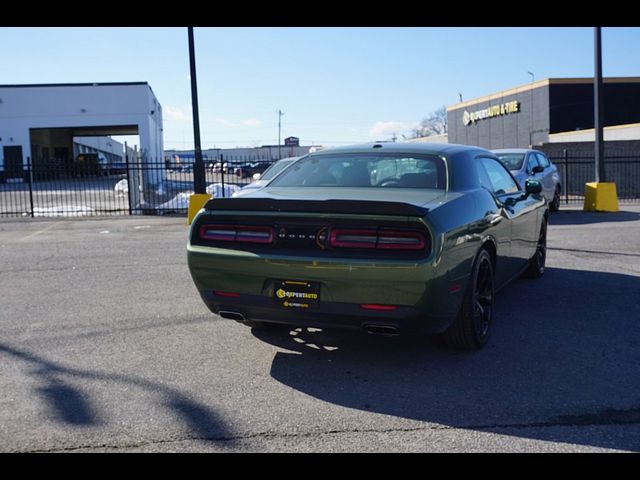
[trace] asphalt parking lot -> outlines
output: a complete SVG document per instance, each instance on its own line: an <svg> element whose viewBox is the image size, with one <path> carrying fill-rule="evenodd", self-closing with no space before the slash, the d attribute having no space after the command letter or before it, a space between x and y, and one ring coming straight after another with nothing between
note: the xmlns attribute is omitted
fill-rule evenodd
<svg viewBox="0 0 640 480"><path fill-rule="evenodd" d="M291 329L259 332L210 314L194 288L186 264L186 227L184 218L141 217L0 221L0 452L90 451L431 452L529 452L640 451L640 206L621 205L623 211L613 214L562 211L551 216L547 272L541 280L518 280L497 295L495 332L486 349L475 353L450 352L434 341Z"/></svg>

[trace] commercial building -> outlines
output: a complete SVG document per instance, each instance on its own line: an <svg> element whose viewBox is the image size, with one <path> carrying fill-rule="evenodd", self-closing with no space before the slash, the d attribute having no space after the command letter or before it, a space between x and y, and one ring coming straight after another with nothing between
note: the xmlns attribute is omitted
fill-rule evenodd
<svg viewBox="0 0 640 480"><path fill-rule="evenodd" d="M24 177L29 159L34 170L41 166L50 166L52 162L70 170L77 150L74 146L74 138L93 136L124 135L139 135L141 159L162 159L163 139L162 108L147 82L121 83L41 84L31 85L0 85L0 181L19 180ZM154 185L161 182L161 172L149 171L144 180L145 184Z"/></svg>
<svg viewBox="0 0 640 480"><path fill-rule="evenodd" d="M594 139L594 95L593 78L549 78L452 105L447 108L448 118L448 142L481 146L488 149L501 148L526 148L531 146L548 150L557 150L561 143L585 147L592 146ZM610 77L604 79L604 121L605 131L605 142L608 147L640 145L640 84L640 77Z"/></svg>

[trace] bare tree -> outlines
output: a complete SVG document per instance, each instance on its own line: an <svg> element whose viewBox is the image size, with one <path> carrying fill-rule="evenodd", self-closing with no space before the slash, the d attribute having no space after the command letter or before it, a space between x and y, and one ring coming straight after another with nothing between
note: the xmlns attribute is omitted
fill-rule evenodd
<svg viewBox="0 0 640 480"><path fill-rule="evenodd" d="M414 138L425 137L429 136L447 134L447 113L446 106L442 106L431 113L421 121L419 125L411 130L409 137Z"/></svg>

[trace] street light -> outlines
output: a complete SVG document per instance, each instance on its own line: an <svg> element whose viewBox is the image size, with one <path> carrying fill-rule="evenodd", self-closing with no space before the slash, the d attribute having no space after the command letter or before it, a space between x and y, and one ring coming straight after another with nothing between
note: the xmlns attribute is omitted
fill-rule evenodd
<svg viewBox="0 0 640 480"><path fill-rule="evenodd" d="M281 117L285 114L280 110L278 110L278 159L282 158L281 155Z"/></svg>
<svg viewBox="0 0 640 480"><path fill-rule="evenodd" d="M530 112L530 119L529 134L530 140L529 147L533 149L533 142L532 137L534 125L533 127L533 104L532 95L533 87L531 87L530 90L530 106L529 104ZM533 85L535 78L535 76L533 72L529 71L526 72L530 75L531 75L531 82Z"/></svg>

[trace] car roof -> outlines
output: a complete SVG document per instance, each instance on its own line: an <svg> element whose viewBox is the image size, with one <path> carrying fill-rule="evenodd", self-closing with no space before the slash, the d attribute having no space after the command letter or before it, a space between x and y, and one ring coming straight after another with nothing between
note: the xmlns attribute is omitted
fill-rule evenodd
<svg viewBox="0 0 640 480"><path fill-rule="evenodd" d="M373 152L378 153L404 153L421 154L444 155L446 156L465 151L475 151L487 153L491 153L490 151L476 146L453 144L429 143L381 142L370 143L328 148L308 154L312 156L320 156L345 153L369 153Z"/></svg>
<svg viewBox="0 0 640 480"><path fill-rule="evenodd" d="M516 154L533 152L545 154L541 150L522 148L508 148L506 149L492 149L491 151L496 154L501 153L518 153Z"/></svg>

